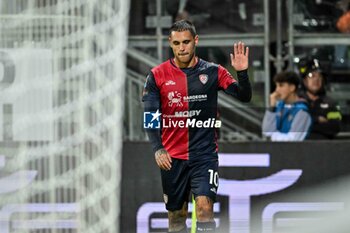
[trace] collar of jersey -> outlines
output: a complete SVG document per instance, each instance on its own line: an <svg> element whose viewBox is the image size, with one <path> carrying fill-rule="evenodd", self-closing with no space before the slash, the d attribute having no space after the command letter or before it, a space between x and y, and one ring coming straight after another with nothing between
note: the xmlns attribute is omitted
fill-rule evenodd
<svg viewBox="0 0 350 233"><path fill-rule="evenodd" d="M183 72L187 75L191 75L190 74L195 72L199 66L202 61L199 57L198 60L196 64L192 67L185 68L181 68L177 67L173 60L173 58L172 58L170 59L169 59L172 66L177 69L182 71Z"/></svg>

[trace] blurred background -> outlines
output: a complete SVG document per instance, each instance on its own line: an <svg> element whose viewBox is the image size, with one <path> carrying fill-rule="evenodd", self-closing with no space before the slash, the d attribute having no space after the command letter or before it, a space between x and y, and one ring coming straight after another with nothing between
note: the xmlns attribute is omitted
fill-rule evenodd
<svg viewBox="0 0 350 233"><path fill-rule="evenodd" d="M172 56L167 40L169 27L177 19L189 19L195 23L200 38L197 53L201 58L221 64L231 71L229 56L234 42L243 41L251 48L249 73L253 88L253 101L245 105L219 94L219 106L223 124L219 136L222 159L219 197L215 209L215 218L221 232L282 232L311 218L305 212L318 216L325 213L346 210L348 192L341 196L318 195L330 187L322 189L318 185L331 183L331 190L338 194L346 182L344 178L350 173L348 152L350 148L350 34L337 25L340 17L349 10L349 0L207 0L203 1L183 0L0 0L0 233L64 233L79 232L90 233L166 232L167 221L161 192L159 171L154 162L152 152L143 128L143 108L141 97L146 75L151 68ZM293 70L299 73L301 66L310 58L318 58L327 78L327 93L339 104L342 115L341 130L333 140L292 143L271 143L261 135L262 118L268 103L269 95L274 88L272 77L281 70ZM240 183L250 181L257 193L245 192ZM236 192L244 195L244 204L240 205ZM311 194L302 197L303 191ZM244 223L236 227L237 221ZM295 190L299 196L292 195Z"/></svg>
<svg viewBox="0 0 350 233"><path fill-rule="evenodd" d="M300 74L299 69L302 63L312 58L319 59L323 71L326 73L328 95L334 98L340 106L343 116L341 133L336 137L341 138L349 138L349 71L350 67L349 48L350 43L349 34L340 32L336 25L339 18L348 10L348 1L299 0L289 1L278 0L262 1L209 0L203 2L187 0L153 0L148 1L131 1L129 36L128 62L126 94L127 100L126 104L124 138L128 140L143 140L145 136L142 127L142 121L137 117L142 115L142 107L139 99L145 74L156 64L172 56L167 40L168 34L168 29L176 19L189 19L195 23L200 40L197 52L199 57L222 65L232 71L229 61L229 56L234 42L243 41L251 48L249 73L253 88L253 99L249 107L243 106L233 100L220 96L219 102L223 124L220 133L220 140L226 141L247 140L258 140L262 139L260 134L263 115L269 99L269 93L274 90L273 77L276 73L285 70L293 70Z"/></svg>

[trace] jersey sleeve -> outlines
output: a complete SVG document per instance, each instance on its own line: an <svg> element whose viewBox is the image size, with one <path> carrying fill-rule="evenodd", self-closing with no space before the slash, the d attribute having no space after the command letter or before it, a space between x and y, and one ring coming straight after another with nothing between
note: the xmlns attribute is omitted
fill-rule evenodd
<svg viewBox="0 0 350 233"><path fill-rule="evenodd" d="M220 65L218 67L218 83L219 89L226 90L232 83L236 83L237 82L233 77L228 70Z"/></svg>
<svg viewBox="0 0 350 233"><path fill-rule="evenodd" d="M146 80L144 86L142 97L142 101L144 102L148 102L157 101L160 103L160 93L158 88L156 84L154 76L152 72L151 72L147 75ZM159 107L159 105L155 105L154 107ZM149 110L153 110L155 109L151 109Z"/></svg>
<svg viewBox="0 0 350 233"><path fill-rule="evenodd" d="M243 102L249 102L251 99L252 95L252 91L247 70L239 71L237 72L238 82L234 79L232 75L223 67L219 65L218 72L218 77L219 89L223 89L226 94L230 95Z"/></svg>
<svg viewBox="0 0 350 233"><path fill-rule="evenodd" d="M144 111L145 113L150 112L155 112L160 110L161 109L160 98L160 92L156 84L155 79L152 72L150 72L147 76L144 87L142 100L144 103ZM146 132L152 145L152 148L154 152L164 147L162 144L161 133L161 129L149 129L145 128Z"/></svg>

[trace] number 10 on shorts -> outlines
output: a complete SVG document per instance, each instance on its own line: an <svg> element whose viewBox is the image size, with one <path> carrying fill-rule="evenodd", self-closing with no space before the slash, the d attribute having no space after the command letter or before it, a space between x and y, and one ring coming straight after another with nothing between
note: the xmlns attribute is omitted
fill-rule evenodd
<svg viewBox="0 0 350 233"><path fill-rule="evenodd" d="M211 184L214 184L217 188L218 184L219 176L218 177L218 172L213 170L214 169L210 169L208 170L210 178L209 180L209 184L213 185Z"/></svg>

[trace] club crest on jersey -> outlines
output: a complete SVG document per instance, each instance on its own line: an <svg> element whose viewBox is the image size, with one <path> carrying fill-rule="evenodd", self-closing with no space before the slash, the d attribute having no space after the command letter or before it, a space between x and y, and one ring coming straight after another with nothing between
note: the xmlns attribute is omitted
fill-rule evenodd
<svg viewBox="0 0 350 233"><path fill-rule="evenodd" d="M206 74L200 74L199 77L199 79L203 85L207 83L208 79L208 75Z"/></svg>

